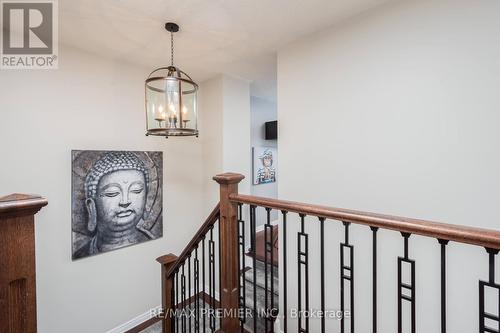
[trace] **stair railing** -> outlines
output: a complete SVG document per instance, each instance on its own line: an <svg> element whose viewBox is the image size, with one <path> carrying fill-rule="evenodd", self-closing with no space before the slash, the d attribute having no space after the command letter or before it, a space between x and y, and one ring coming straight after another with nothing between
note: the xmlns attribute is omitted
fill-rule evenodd
<svg viewBox="0 0 500 333"><path fill-rule="evenodd" d="M171 253L156 259L162 266L161 272L162 290L162 314L163 322L162 329L164 333L183 332L214 332L221 329L225 332L233 332L238 330L239 324L238 312L240 307L239 291L238 254L237 205L229 200L229 195L238 192L238 183L245 177L235 174L225 174L213 177L220 185L220 201L178 258ZM221 308L225 310L226 315L219 314Z"/></svg>
<svg viewBox="0 0 500 333"><path fill-rule="evenodd" d="M196 252L199 246L205 249L204 239L210 235L209 256L209 285L210 293L204 300L203 308L222 309L224 313L217 315L209 314L210 328L200 322L206 318L195 312L193 329L184 322L186 318L165 316L163 332L214 332L218 330L226 333L247 332L274 332L273 323L279 307L274 301L273 250L274 245L271 212L276 211L281 214L279 254L282 260L281 302L283 306L281 327L283 332L287 333L290 317L287 309L289 292L287 282L291 270L287 266L288 247L287 218L292 214L297 214L299 219L299 231L295 234L297 245L295 270L298 279L297 302L297 331L301 333L312 332L309 323L309 317L301 314L303 310L309 310L310 235L306 229L306 217L314 217L319 224L320 274L319 278L321 313L326 314L325 297L325 221L342 223L344 240L339 244L340 254L340 313L350 313L349 321L343 315L339 324L341 333L355 333L354 300L354 244L349 240L350 224L368 226L372 234L371 254L372 268L372 332L377 333L378 326L377 299L377 234L380 228L401 233L404 251L397 259L398 271L397 292L398 313L397 320L398 332L402 332L404 318L409 317L410 332L416 333L415 262L409 254L409 239L412 234L436 239L439 243L441 260L440 281L440 305L441 333L446 333L447 320L446 287L446 249L449 242L457 242L485 248L488 255L489 279L479 281L478 299L479 303L479 333L500 332L500 314L494 314L485 310L485 289L494 289L500 294L500 286L495 280L495 257L500 249L500 231L490 230L330 207L238 194L238 183L244 178L241 174L227 173L213 177L220 185L220 205L216 208L178 259L171 255L161 257L164 304L164 310L186 308L186 276L184 268L194 253L196 265L201 264ZM266 210L266 220L263 227L265 251L264 264L264 330L257 324L260 314L255 313L257 309L255 268L253 273L253 305L247 296L247 282L245 278L246 248L255 249L257 229L256 211L258 207ZM218 220L219 244L218 272L219 294L217 298L215 286L215 247L212 233ZM403 281L403 266L410 268L410 281ZM198 307L200 291L194 288L194 308ZM320 332L326 332L325 318L324 314L320 319ZM244 206L249 208L249 229L246 225ZM200 270L195 270L194 276L199 287ZM256 253L251 257L252 267L256 267ZM179 274L183 282L181 288L176 285ZM410 312L405 316L405 303L410 305ZM205 266L205 253L203 253L203 269ZM500 309L500 297L496 309ZM350 259L345 260L345 253ZM205 271L200 274L206 276Z"/></svg>

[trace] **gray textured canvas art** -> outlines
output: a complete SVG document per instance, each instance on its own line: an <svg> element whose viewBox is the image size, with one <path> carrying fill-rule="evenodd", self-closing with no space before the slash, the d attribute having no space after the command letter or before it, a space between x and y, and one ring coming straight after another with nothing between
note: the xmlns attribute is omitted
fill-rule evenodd
<svg viewBox="0 0 500 333"><path fill-rule="evenodd" d="M72 256L73 260L105 252L155 239L162 237L163 228L162 217L162 180L163 168L162 152L104 151L85 151L73 150L72 155Z"/></svg>

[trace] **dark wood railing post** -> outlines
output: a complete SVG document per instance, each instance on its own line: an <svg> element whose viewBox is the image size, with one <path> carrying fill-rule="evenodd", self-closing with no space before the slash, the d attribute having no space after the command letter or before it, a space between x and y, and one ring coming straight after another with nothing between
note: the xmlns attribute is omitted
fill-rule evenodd
<svg viewBox="0 0 500 333"><path fill-rule="evenodd" d="M220 252L224 254L220 259L221 271L220 281L221 285L220 306L224 311L221 323L221 329L226 332L237 332L239 325L239 319L237 315L239 307L239 290L238 244L237 204L230 201L229 198L230 194L238 194L238 184L244 179L244 175L233 173L223 173L212 178L220 185L220 218L219 225L221 234L220 243Z"/></svg>
<svg viewBox="0 0 500 333"><path fill-rule="evenodd" d="M173 283L173 275L167 276L167 273L172 265L176 262L177 256L173 254L167 254L156 259L161 265L161 275L162 309L162 316L163 322L162 329L162 333L174 333L174 319L172 311L175 310L172 297Z"/></svg>
<svg viewBox="0 0 500 333"><path fill-rule="evenodd" d="M47 204L47 200L38 196L19 194L14 194L4 197L0 197L0 332L14 332L37 333L36 275L35 252L35 220L34 215Z"/></svg>

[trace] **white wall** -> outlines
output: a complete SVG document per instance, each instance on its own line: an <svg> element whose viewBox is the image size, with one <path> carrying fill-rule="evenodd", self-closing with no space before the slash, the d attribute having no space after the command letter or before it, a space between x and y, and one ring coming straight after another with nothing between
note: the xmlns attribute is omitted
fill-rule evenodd
<svg viewBox="0 0 500 333"><path fill-rule="evenodd" d="M251 113L251 147L264 146L277 148L277 140L265 140L265 122L277 120L277 106L275 102L258 97L252 96L250 101ZM277 198L278 194L279 168L278 169L277 181L273 183L255 185L251 181L251 194L257 196L272 198ZM266 222L266 214L265 210L259 209L261 210L257 210L256 222L258 226ZM278 216L277 212L273 211L271 217L272 220L276 220ZM275 159L275 163L278 164L279 155L278 151L278 155Z"/></svg>
<svg viewBox="0 0 500 333"><path fill-rule="evenodd" d="M223 169L223 152L222 148L223 142L223 137L221 134L223 131L223 85L222 75L200 83L200 93L199 100L200 112L199 116L200 128L200 139L202 143L202 162L204 203L203 204L205 215L209 214L219 200L219 188L217 183L212 180L213 176L220 173Z"/></svg>
<svg viewBox="0 0 500 333"><path fill-rule="evenodd" d="M223 80L224 91L223 140L223 172L237 172L245 175L245 179L239 184L239 193L249 194L251 181L250 170L251 170L250 163L251 160L249 151L251 134L250 136L250 82L226 75L224 75Z"/></svg>
<svg viewBox="0 0 500 333"><path fill-rule="evenodd" d="M131 65L103 59L68 48L62 48L60 54L60 69L32 71L0 71L0 160L0 182L2 195L14 192L41 194L48 199L49 205L38 214L36 220L36 248L38 307L38 333L73 333L105 332L160 304L160 268L155 258L169 252L179 253L202 223L202 195L201 144L197 138L164 138L145 137L143 81L149 69L136 68ZM164 152L164 238L77 261L71 262L71 149L154 150Z"/></svg>
<svg viewBox="0 0 500 333"><path fill-rule="evenodd" d="M204 208L207 215L219 200L219 185L212 180L212 176L225 172L235 172L243 174L246 178L239 184L239 193L250 193L250 117L250 97L249 82L226 75L219 75L200 84L200 137L202 142L204 197Z"/></svg>
<svg viewBox="0 0 500 333"><path fill-rule="evenodd" d="M441 221L451 223L499 229L498 202L500 183L500 133L498 129L500 97L500 3L496 1L419 0L398 2L373 10L326 31L310 36L285 47L278 53L278 100L280 172L279 194L281 198ZM487 255L483 249L451 243L448 247L448 331L453 332L477 332L478 318L477 280L487 278ZM410 257L417 259L417 330L421 332L439 332L439 250L437 241L414 236L410 240ZM396 232L379 231L379 329L385 333L396 332L396 256L402 254L402 239ZM356 330L370 333L371 317L371 241L369 228L352 226L352 240L356 247ZM331 220L327 225L327 308L339 309L338 245L342 237L341 226ZM311 281L312 308L319 309L318 224L313 222L305 228L311 235ZM289 301L296 302L296 281L289 281ZM296 275L296 258L291 255L289 277ZM318 332L318 321L312 321L312 332ZM328 331L338 324L330 321Z"/></svg>

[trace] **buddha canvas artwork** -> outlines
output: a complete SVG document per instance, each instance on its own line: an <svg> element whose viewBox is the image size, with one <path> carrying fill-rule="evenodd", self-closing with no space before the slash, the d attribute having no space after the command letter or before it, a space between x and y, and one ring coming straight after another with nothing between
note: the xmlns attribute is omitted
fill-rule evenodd
<svg viewBox="0 0 500 333"><path fill-rule="evenodd" d="M162 215L162 152L102 151L87 151L73 150L72 155L72 256L73 260L90 256L162 237L163 230Z"/></svg>

